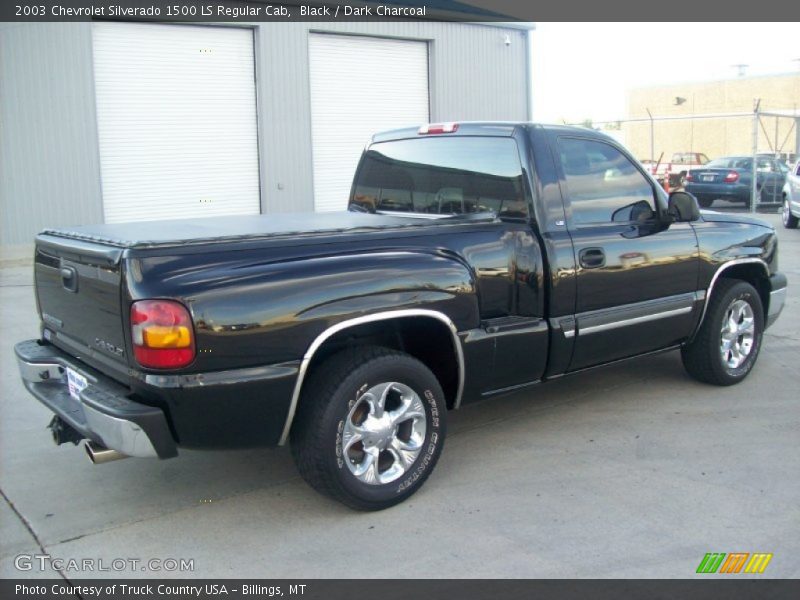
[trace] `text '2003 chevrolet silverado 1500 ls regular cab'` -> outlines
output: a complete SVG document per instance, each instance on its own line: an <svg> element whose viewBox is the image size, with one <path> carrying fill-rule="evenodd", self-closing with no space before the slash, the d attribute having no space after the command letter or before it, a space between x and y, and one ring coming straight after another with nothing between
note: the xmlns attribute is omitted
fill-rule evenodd
<svg viewBox="0 0 800 600"><path fill-rule="evenodd" d="M765 329L777 318L785 300L786 278L777 271L777 239L772 227L749 217L700 212L694 197L680 191L668 196L623 148L604 135L581 129L505 123L466 123L423 126L376 135L364 152L355 177L348 213L281 215L91 226L42 232L36 239L35 278L42 337L15 346L25 386L55 413L52 428L57 442L86 440L95 461L126 456L170 458L183 448L236 448L290 443L301 474L314 488L358 509L379 509L401 501L418 489L434 468L444 443L448 409L623 358L680 347L687 371L702 381L722 385L739 383L755 365Z"/></svg>

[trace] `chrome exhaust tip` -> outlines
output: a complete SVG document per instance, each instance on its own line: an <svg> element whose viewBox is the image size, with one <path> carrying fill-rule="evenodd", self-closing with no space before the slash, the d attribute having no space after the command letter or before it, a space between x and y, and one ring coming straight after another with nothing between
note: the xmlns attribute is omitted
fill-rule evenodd
<svg viewBox="0 0 800 600"><path fill-rule="evenodd" d="M84 448L89 458L93 464L100 464L129 457L128 456L115 450L107 448L101 445L91 441L87 441L84 445Z"/></svg>

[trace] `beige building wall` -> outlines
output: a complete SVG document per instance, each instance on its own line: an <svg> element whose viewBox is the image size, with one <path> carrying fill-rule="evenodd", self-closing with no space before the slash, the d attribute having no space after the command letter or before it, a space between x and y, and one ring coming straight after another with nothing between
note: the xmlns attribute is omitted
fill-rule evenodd
<svg viewBox="0 0 800 600"><path fill-rule="evenodd" d="M697 83L674 84L633 89L628 94L628 118L648 117L647 108L655 116L697 115L719 113L752 113L755 99L761 98L761 111L792 111L800 107L800 73L794 74L749 77ZM653 138L654 160L663 152L667 162L675 152L701 152L712 158L729 155L751 154L753 118L748 116L722 119L698 119L682 121L655 121ZM763 128L759 127L759 151L770 152L770 142L773 147L783 145L783 152L796 152L799 141L793 118L777 118L764 116L762 120ZM646 122L622 123L625 143L638 159L649 159L651 152L650 124ZM685 102L676 106L676 97L684 98Z"/></svg>

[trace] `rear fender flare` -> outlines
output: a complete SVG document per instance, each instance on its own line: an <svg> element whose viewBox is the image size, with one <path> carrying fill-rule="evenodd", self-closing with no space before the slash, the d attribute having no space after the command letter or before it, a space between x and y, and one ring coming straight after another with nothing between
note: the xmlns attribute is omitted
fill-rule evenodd
<svg viewBox="0 0 800 600"><path fill-rule="evenodd" d="M435 319L445 324L451 333L452 341L458 368L458 385L454 404L454 408L459 408L463 391L465 375L463 350L456 326L450 318L442 312L428 309L403 309L381 312L365 315L342 321L328 328L316 337L305 353L302 359L283 430L278 445L285 445L289 436L304 382L310 364L315 354L330 337L346 329L373 322L414 317L422 317Z"/></svg>

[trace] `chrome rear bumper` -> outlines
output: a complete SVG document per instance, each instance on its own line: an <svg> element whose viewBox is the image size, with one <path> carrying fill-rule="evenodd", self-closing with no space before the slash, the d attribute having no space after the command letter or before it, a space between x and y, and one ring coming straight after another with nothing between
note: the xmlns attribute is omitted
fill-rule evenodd
<svg viewBox="0 0 800 600"><path fill-rule="evenodd" d="M55 347L39 340L29 340L16 344L15 351L20 372L26 389L74 429L89 440L128 456L168 458L177 455L177 448L171 433L164 413L161 409L136 402L128 397L130 392L123 386ZM70 393L67 381L67 369L73 370L86 379L88 385L74 397Z"/></svg>

